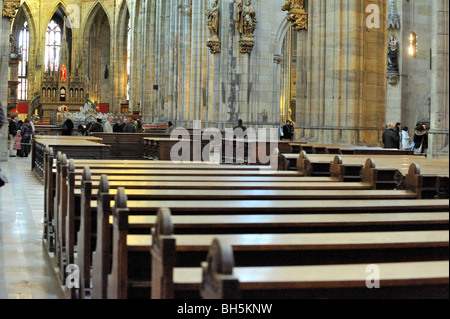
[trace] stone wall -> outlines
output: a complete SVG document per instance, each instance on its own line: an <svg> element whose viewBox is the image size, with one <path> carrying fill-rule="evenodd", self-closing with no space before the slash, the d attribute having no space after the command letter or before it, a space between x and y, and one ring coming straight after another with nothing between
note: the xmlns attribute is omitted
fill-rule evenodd
<svg viewBox="0 0 450 319"><path fill-rule="evenodd" d="M147 1L125 0L82 1L78 0L25 0L19 12L17 21L30 20L32 54L30 62L30 96L38 93L42 77L45 33L46 26L58 6L68 15L72 26L72 63L82 75L91 97L101 103L110 103L112 112L119 114L120 104L126 102L126 85L128 80L126 71L127 25L131 21L131 45L130 108L134 111L141 110L145 124L164 124L169 120L186 127L191 127L194 120L200 120L203 127L231 128L239 118L252 127L274 127L285 120L290 108L296 121L296 139L312 142L379 146L386 122L399 121L411 128L423 115L438 124L436 128L440 141L436 149L445 149L445 133L448 142L448 104L438 102L442 95L448 94L448 87L443 89L437 84L446 77L448 83L448 64L444 65L447 73L441 75L432 65L443 65L443 59L448 52L448 42L441 44L438 26L432 24L443 10L448 26L448 8L440 9L426 0L398 0L397 5L401 20L401 30L387 30L386 17L389 8L387 0L323 0L305 1L305 8L308 13L308 29L290 33L286 12L281 10L282 1L251 0L257 20L254 36L255 44L250 54L240 53L240 35L236 27L237 0L218 0L220 15L218 36L222 50L214 55L206 45L210 36L205 13L212 5L210 0L163 0ZM388 38L393 33L398 37L400 48L400 76L397 85L391 85L386 78L387 48ZM419 35L419 51L415 60L407 56L407 39L412 28ZM288 34L296 60L291 62L282 46ZM93 39L99 39L97 50L102 46L109 45L101 54L89 52L94 47ZM287 100L288 88L293 88L294 106ZM293 72L297 75L295 87L288 86ZM102 76L108 63L109 79ZM291 69L286 73L286 65L292 62Z"/></svg>
<svg viewBox="0 0 450 319"><path fill-rule="evenodd" d="M6 115L7 109L8 80L9 64L9 37L10 19L0 16L0 98L1 104L3 107ZM3 162L8 160L8 125L5 125L0 131L0 161ZM0 3L3 7L3 0L1 0Z"/></svg>

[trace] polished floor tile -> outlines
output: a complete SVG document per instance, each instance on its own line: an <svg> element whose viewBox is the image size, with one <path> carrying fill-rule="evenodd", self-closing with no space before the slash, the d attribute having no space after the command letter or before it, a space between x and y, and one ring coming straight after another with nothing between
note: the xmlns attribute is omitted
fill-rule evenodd
<svg viewBox="0 0 450 319"><path fill-rule="evenodd" d="M0 188L0 299L64 299L63 289L58 282L45 251L42 246L43 215L44 201L44 187L31 170L31 158L10 158L8 162L0 163L1 168L9 179L9 183Z"/></svg>

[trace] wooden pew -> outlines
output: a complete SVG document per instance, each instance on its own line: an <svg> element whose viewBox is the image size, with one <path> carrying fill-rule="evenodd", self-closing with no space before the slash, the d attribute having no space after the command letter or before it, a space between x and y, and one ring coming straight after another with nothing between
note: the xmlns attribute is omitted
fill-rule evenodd
<svg viewBox="0 0 450 319"><path fill-rule="evenodd" d="M280 263L285 265L287 260L301 260L301 264L325 264L355 262L365 262L376 263L390 261L399 261L442 260L448 258L448 231L441 231L422 232L390 232L311 234L255 234L222 235L218 237L230 242L239 254L240 265L250 266L270 256L274 257L271 262L275 264ZM148 235L128 235L128 209L126 205L126 198L117 196L114 211L113 238L112 270L108 278L108 298L127 298L129 287L149 287L150 281L157 286L161 281L161 277L157 277L160 266L154 264L164 260L173 264L175 255L178 264L196 266L204 258L214 235L173 235L173 226L166 216L158 220L153 233L153 239ZM148 250L152 244L157 246L152 249L152 277L146 275L140 280L135 276L128 278L129 274L134 273L128 267L134 263L127 259L132 257L134 253L141 262L141 269L148 269L149 255ZM403 254L392 254L400 248L403 250ZM167 268L162 271L167 274L171 268ZM280 256L289 256L293 259L283 258ZM173 278L164 276L165 281Z"/></svg>
<svg viewBox="0 0 450 319"><path fill-rule="evenodd" d="M448 165L444 171L441 167L426 167L426 165L420 165L416 163L412 163L405 178L405 185L407 190L411 190L415 192L419 195L418 199L427 198L449 198L449 187L448 178L449 174Z"/></svg>
<svg viewBox="0 0 450 319"><path fill-rule="evenodd" d="M260 180L264 182L276 182L291 183L296 181L289 176L295 176L295 174L288 174L284 177L272 177L269 173L264 177L260 177L258 171L260 168L256 166L246 167L230 165L207 164L187 163L180 165L176 165L170 162L169 163L141 161L120 161L116 162L107 160L95 161L79 160L79 170L77 176L81 176L81 168L84 164L88 164L94 167L109 167L108 172L112 174L111 169L119 167L159 168L156 175L150 176L146 174L136 175L136 172L130 171L121 171L119 175L114 175L114 178L121 180L140 180L145 181L174 180L178 180L186 182L195 181L209 182L213 181L233 183L246 182L250 182ZM45 213L44 238L46 238L49 244L48 250L52 252L54 248L52 244L49 230L52 226L51 222L54 217L54 199L56 180L61 178L61 172L53 173L53 148L47 148L45 161L46 171L44 184L45 186ZM173 169L202 169L203 177L191 172L190 176L178 176L183 173L175 174L170 178L162 175L168 168ZM230 173L226 173L230 170L237 171L254 171L251 177L242 176L238 174L234 177L229 177ZM320 182L330 182L335 180L329 178L319 179L306 179L301 182L309 182L313 181ZM210 170L221 170L221 176L213 176L218 174L205 172ZM58 164L62 161L63 155L58 151ZM60 170L67 170L67 164L60 166ZM60 187L66 187L67 182L59 182ZM96 175L94 170L93 179L101 175ZM71 174L67 173L68 178L71 178ZM69 194L72 194L71 190L69 187ZM109 164L110 162L114 162L114 164ZM58 204L62 200L59 199ZM124 178L125 175L129 177Z"/></svg>
<svg viewBox="0 0 450 319"><path fill-rule="evenodd" d="M196 284L201 278L200 295L205 299L294 299L331 298L335 299L350 298L387 298L394 299L400 298L449 299L449 261L401 262L380 263L376 265L360 264L297 266L261 267L235 267L233 248L227 244L215 239L201 268L176 268L174 272L174 290L187 291L197 288ZM372 270L371 266L377 266L380 276L378 284L379 289L368 289L368 275Z"/></svg>
<svg viewBox="0 0 450 319"><path fill-rule="evenodd" d="M33 143L32 154L32 165L31 169L35 172L38 178L44 179L45 169L44 163L45 155L45 151L52 147L54 153L61 152L72 158L108 159L110 155L110 151L109 146L97 142L93 142L85 140L61 139L35 139Z"/></svg>
<svg viewBox="0 0 450 319"><path fill-rule="evenodd" d="M260 157L260 153L269 156L274 153L276 148L280 154L291 153L292 151L291 141L266 141L250 139L239 140L237 139L230 139L224 138L222 141L222 163L238 163L242 164L247 163L253 165L258 165L265 164L266 159Z"/></svg>
<svg viewBox="0 0 450 319"><path fill-rule="evenodd" d="M382 213L393 214L401 212L413 213L424 212L448 212L448 201L417 201L413 204L409 201L394 201L390 200L384 201L328 201L319 203L315 201L266 201L234 201L230 202L214 201L178 201L174 202L148 201L128 201L128 208L130 215L155 214L162 207L170 208L173 214L180 215L222 215L227 214L228 216L253 214L258 215L270 215L275 213L285 215L311 214L318 215L331 213L336 214L346 214L373 213L378 214ZM109 216L107 212L113 204L111 194L107 188L107 180L105 176L104 180L105 190L99 191L97 213L97 238L101 238L96 244L95 252L93 253L94 293L95 298L106 298L106 288L104 284L106 280L106 269L110 268L107 256L110 243ZM141 221L137 215L134 224L140 225L141 230L146 221ZM309 225L314 224L308 220ZM230 227L226 230L230 231Z"/></svg>
<svg viewBox="0 0 450 319"><path fill-rule="evenodd" d="M421 190L421 196L426 195L424 191L432 191L428 198L433 198L437 193L437 182L441 177L444 182L441 193L446 194L445 178L448 176L448 159L428 159L423 157L409 156L394 156L386 155L384 156L374 155L369 158L373 162L372 177L362 172L368 161L365 155L308 155L303 151L299 157L297 163L300 174L323 176L329 175L342 181L357 181L362 179L366 182L376 185L376 189L405 189L406 179L410 166L414 163L420 165L423 169L423 173L428 177L416 181L427 184L426 189ZM329 173L325 173L328 169Z"/></svg>

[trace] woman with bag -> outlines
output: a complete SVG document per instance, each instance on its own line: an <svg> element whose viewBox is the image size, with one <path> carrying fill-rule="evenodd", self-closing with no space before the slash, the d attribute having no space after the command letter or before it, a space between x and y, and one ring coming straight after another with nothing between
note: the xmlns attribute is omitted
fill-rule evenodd
<svg viewBox="0 0 450 319"><path fill-rule="evenodd" d="M27 118L24 123L24 124L22 128L22 156L24 157L28 157L31 149L31 142L33 133L33 129L30 122L30 119Z"/></svg>

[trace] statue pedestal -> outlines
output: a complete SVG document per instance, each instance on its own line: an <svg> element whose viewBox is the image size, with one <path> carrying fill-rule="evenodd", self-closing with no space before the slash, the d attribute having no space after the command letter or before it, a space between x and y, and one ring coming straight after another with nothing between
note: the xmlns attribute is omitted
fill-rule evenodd
<svg viewBox="0 0 450 319"><path fill-rule="evenodd" d="M388 83L391 85L397 85L400 78L400 75L398 70L394 69L389 69L389 67L386 74L387 80L388 78Z"/></svg>
<svg viewBox="0 0 450 319"><path fill-rule="evenodd" d="M255 44L254 37L242 37L240 41L239 40L240 48L240 52L245 54L247 53L251 53Z"/></svg>
<svg viewBox="0 0 450 319"><path fill-rule="evenodd" d="M207 43L207 47L209 47L212 54L216 54L221 52L221 44L219 39L216 35L215 37L209 38Z"/></svg>

